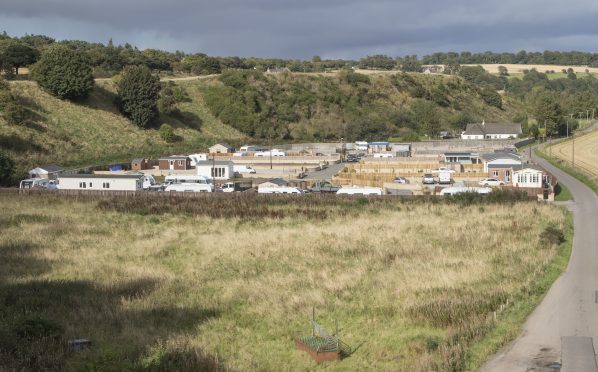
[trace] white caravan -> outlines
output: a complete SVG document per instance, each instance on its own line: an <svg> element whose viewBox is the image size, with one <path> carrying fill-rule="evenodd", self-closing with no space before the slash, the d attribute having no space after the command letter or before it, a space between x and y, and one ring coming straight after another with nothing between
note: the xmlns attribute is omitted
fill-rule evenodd
<svg viewBox="0 0 598 372"><path fill-rule="evenodd" d="M294 187L282 186L269 186L259 187L258 185L258 193L263 194L303 194L303 191L298 188Z"/></svg>
<svg viewBox="0 0 598 372"><path fill-rule="evenodd" d="M366 196L371 195L383 195L382 189L377 187L360 187L354 186L352 187L343 187L336 192L337 195L362 195Z"/></svg>
<svg viewBox="0 0 598 372"><path fill-rule="evenodd" d="M174 184L168 185L164 191L169 192L212 192L212 188L209 184L195 183L176 183Z"/></svg>
<svg viewBox="0 0 598 372"><path fill-rule="evenodd" d="M208 159L208 154L203 153L200 153L196 154L192 154L188 156L190 159L191 160L190 165L192 166L196 166L198 162L205 161L209 160Z"/></svg>
<svg viewBox="0 0 598 372"><path fill-rule="evenodd" d="M355 143L357 151L367 151L369 146L368 147L368 142L364 141L356 141Z"/></svg>
<svg viewBox="0 0 598 372"><path fill-rule="evenodd" d="M185 184L193 183L202 184L206 184L210 186L213 191L214 187L212 180L206 177L197 175L185 175L179 174L181 175L170 175L165 177L165 184L169 185L187 183Z"/></svg>
<svg viewBox="0 0 598 372"><path fill-rule="evenodd" d="M29 179L21 180L19 188L23 189L40 188L53 189L57 189L57 182L54 180L50 180L46 178L33 178Z"/></svg>
<svg viewBox="0 0 598 372"><path fill-rule="evenodd" d="M492 190L491 188L483 187L446 187L441 190L440 193L441 196L448 196L455 195L463 193L472 193L487 194L493 191Z"/></svg>

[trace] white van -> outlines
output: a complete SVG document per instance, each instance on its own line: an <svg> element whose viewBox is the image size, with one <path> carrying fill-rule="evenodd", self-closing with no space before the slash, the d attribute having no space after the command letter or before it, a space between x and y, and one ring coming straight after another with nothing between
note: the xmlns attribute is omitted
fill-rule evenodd
<svg viewBox="0 0 598 372"><path fill-rule="evenodd" d="M198 175L184 175L170 175L165 177L165 184L169 185L173 184L186 183L190 183L207 184L211 186L212 190L214 189L214 184L213 186L212 180L206 177Z"/></svg>
<svg viewBox="0 0 598 372"><path fill-rule="evenodd" d="M148 189L156 184L156 182L153 176L151 175L144 175L143 178L143 189Z"/></svg>
<svg viewBox="0 0 598 372"><path fill-rule="evenodd" d="M212 192L212 188L209 184L195 183L176 183L174 184L168 185L164 191L169 192Z"/></svg>
<svg viewBox="0 0 598 372"><path fill-rule="evenodd" d="M294 187L283 186L263 187L259 187L258 185L258 193L263 194L303 194L303 191L298 188Z"/></svg>
<svg viewBox="0 0 598 372"><path fill-rule="evenodd" d="M273 150L257 152L254 155L254 156L259 157L271 157L269 156L276 157L285 157L286 155L286 153L285 152L278 149L271 149Z"/></svg>
<svg viewBox="0 0 598 372"><path fill-rule="evenodd" d="M354 186L352 187L343 187L336 192L337 195L365 195L363 196L372 195L383 195L382 189L377 187L360 187Z"/></svg>
<svg viewBox="0 0 598 372"><path fill-rule="evenodd" d="M19 187L22 189L40 188L53 189L57 189L58 187L57 181L43 178L32 178L30 179L26 179L21 181Z"/></svg>
<svg viewBox="0 0 598 372"><path fill-rule="evenodd" d="M233 171L234 173L245 174L252 174L256 173L256 170L250 166L244 165L233 165Z"/></svg>
<svg viewBox="0 0 598 372"><path fill-rule="evenodd" d="M356 141L355 143L357 151L367 151L369 146L368 147L368 142L364 141Z"/></svg>

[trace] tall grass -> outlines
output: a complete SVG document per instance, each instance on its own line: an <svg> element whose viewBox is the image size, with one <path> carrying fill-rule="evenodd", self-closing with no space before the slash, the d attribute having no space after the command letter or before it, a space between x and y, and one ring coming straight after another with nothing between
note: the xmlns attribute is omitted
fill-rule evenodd
<svg viewBox="0 0 598 372"><path fill-rule="evenodd" d="M470 367L470 350L503 322L501 308L526 302L531 293L536 293L548 267L563 248L557 243L569 223L562 209L527 201L471 203L454 200L434 202L425 199L363 198L262 198L258 195L231 198L69 198L57 196L0 194L0 234L0 345L0 369L65 370L294 370L317 369L352 370L462 370ZM318 321L332 332L338 320L341 339L356 351L340 362L318 366L305 354L294 350L293 336L310 332L308 321L315 306ZM81 352L69 351L66 342L75 338L90 338L93 347ZM235 206L256 212L255 218L235 213ZM203 212L218 208L222 212Z"/></svg>

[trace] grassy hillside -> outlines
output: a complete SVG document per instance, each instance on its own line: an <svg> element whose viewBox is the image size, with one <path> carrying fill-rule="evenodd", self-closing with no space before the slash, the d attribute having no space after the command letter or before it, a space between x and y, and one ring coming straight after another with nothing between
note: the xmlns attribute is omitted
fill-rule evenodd
<svg viewBox="0 0 598 372"><path fill-rule="evenodd" d="M120 114L114 104L115 88L113 83L107 79L97 82L91 94L84 102L76 103L58 99L41 90L34 82L26 81L11 82L11 91L19 96L20 100L27 109L29 116L29 123L25 126L9 125L0 117L0 147L10 153L16 159L19 173L32 166L56 162L68 166L99 164L111 161L127 161L134 157L179 153L202 150L219 140L240 140L243 135L212 117L201 105L201 97L192 89L188 89L191 102L180 104L181 114L174 117L162 116L158 123L170 123L175 129L175 133L183 140L169 145L161 139L156 128L140 129Z"/></svg>
<svg viewBox="0 0 598 372"><path fill-rule="evenodd" d="M0 370L207 371L227 368L234 371L293 371L318 370L427 371L474 370L487 355L516 335L518 327L566 264L566 246L558 246L558 231L565 231L570 240L570 223L564 211L550 205L525 202L519 204L487 202L480 205L443 203L425 204L417 200L312 198L269 198L267 203L256 195L215 195L209 198L80 198L76 201L55 196L0 195L0 231L5 238L0 245ZM306 353L294 350L293 337L310 333L309 319L315 306L318 321L332 333L337 319L342 340L355 350L342 361L317 366ZM86 337L94 343L90 349L76 354L66 350L67 340Z"/></svg>
<svg viewBox="0 0 598 372"><path fill-rule="evenodd" d="M343 71L329 74L287 74L267 75L254 71L229 70L205 84L204 95L206 105L214 115L224 122L251 136L292 140L337 140L341 137L351 140L362 139L379 140L408 133L434 135L441 129L461 130L468 121L481 120L502 122L510 121L521 108L521 104L513 100L503 98L503 105L490 105L486 95L490 88L481 88L455 76L433 76L403 73L367 75ZM502 100L496 91L491 91L495 99Z"/></svg>

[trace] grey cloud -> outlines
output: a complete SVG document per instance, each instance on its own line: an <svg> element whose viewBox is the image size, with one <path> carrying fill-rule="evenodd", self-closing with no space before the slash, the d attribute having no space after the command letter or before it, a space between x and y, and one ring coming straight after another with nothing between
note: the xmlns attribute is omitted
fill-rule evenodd
<svg viewBox="0 0 598 372"><path fill-rule="evenodd" d="M293 58L309 58L315 54L330 58L358 58L368 54L382 53L391 55L422 54L449 50L492 51L543 50L547 49L592 50L594 45L588 44L598 33L592 22L598 14L598 1L580 0L566 3L553 1L529 0L478 1L464 0L446 1L392 0L313 0L295 1L273 0L227 0L215 1L173 0L169 2L153 0L108 0L100 1L61 0L34 1L30 0L3 0L0 23L10 34L41 33L61 39L78 39L105 42L111 37L118 43L128 42L138 46L190 52L204 52L209 54Z"/></svg>

